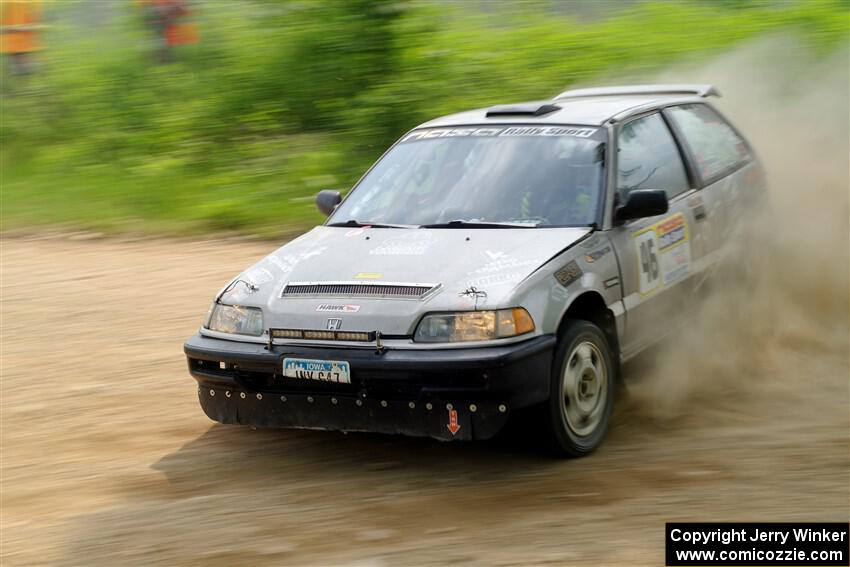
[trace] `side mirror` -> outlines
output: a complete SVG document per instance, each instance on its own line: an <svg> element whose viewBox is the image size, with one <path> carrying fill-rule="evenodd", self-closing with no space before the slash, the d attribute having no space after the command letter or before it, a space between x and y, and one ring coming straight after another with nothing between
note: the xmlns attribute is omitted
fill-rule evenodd
<svg viewBox="0 0 850 567"><path fill-rule="evenodd" d="M615 220L620 221L642 218L659 215L667 212L669 208L669 204L667 196L665 192L661 190L634 190L628 194L624 203L616 208L615 213Z"/></svg>
<svg viewBox="0 0 850 567"><path fill-rule="evenodd" d="M333 212L335 208L342 200L341 195L338 191L332 190L321 190L316 196L316 203L318 210L328 217Z"/></svg>

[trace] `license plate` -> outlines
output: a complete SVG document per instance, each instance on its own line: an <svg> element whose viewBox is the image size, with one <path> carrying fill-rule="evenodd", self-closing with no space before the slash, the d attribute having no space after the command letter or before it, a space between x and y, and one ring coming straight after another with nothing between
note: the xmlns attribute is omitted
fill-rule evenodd
<svg viewBox="0 0 850 567"><path fill-rule="evenodd" d="M351 384L349 363L344 361L333 361L293 358L284 358L283 363L283 375L289 378L304 379L347 384Z"/></svg>

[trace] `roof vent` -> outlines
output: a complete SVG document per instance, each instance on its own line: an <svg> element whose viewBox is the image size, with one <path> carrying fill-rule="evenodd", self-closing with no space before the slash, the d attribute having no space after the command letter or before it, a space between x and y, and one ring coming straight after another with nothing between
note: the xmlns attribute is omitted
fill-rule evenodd
<svg viewBox="0 0 850 567"><path fill-rule="evenodd" d="M535 102L509 105L500 105L489 108L486 112L486 117L511 116L543 116L561 109L561 107L549 102Z"/></svg>

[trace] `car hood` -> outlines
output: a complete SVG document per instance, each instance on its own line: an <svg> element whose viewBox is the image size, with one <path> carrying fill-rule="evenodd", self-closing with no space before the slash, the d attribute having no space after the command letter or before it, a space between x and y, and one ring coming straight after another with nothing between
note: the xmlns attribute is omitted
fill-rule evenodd
<svg viewBox="0 0 850 567"><path fill-rule="evenodd" d="M263 306L266 318L265 327L323 329L329 316L341 316L350 320L343 328L361 330L379 330L387 334L408 334L422 312L505 307L516 287L540 266L588 234L591 228L403 229L326 227L322 225L288 243L241 274L240 278L257 288L251 292L248 285L235 285L221 300L228 303ZM343 295L315 295L308 297L281 297L287 283L330 283L347 282L429 284L437 288L422 299L379 299ZM341 315L334 315L329 310L347 306ZM473 287L478 293L468 293Z"/></svg>

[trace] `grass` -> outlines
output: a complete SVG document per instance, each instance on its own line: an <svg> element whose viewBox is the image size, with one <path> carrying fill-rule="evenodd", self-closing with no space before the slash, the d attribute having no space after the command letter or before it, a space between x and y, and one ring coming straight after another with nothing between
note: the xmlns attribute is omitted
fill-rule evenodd
<svg viewBox="0 0 850 567"><path fill-rule="evenodd" d="M349 0L274 3L260 0L195 2L202 43L179 50L173 63L155 64L150 39L134 4L67 1L47 4L50 17L39 71L30 77L12 76L5 60L0 88L0 219L4 231L58 224L84 229L165 233L245 232L270 236L302 229L321 221L311 198L321 188L347 189L398 135L428 118L478 106L548 97L569 86L607 76L638 73L685 61L695 61L758 35L787 29L802 32L813 48L827 52L848 38L848 5L846 1L778 2L645 2L579 21L564 15L570 7L540 0L486 5L429 1ZM98 6L111 6L105 13L92 14Z"/></svg>

